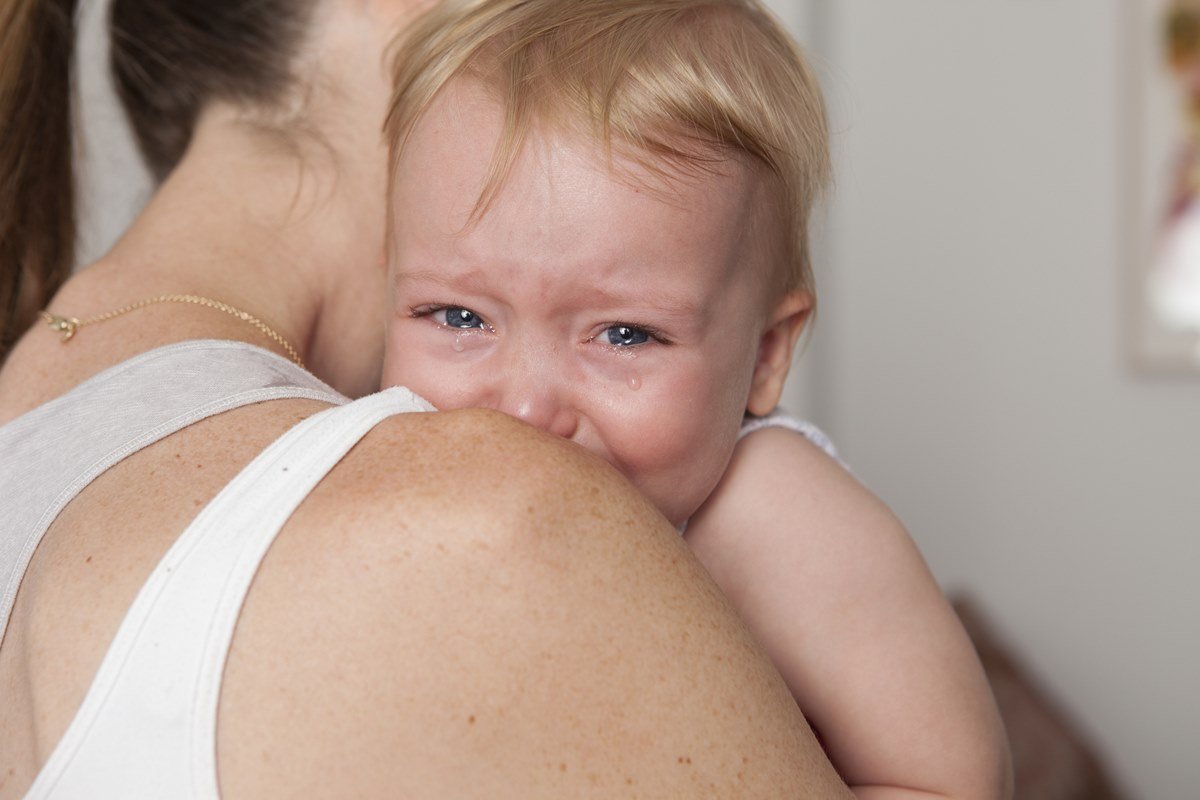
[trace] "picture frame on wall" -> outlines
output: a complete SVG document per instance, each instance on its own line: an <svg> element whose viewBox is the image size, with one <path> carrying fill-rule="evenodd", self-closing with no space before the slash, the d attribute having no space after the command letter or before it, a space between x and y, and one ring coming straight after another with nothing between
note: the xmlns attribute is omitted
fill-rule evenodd
<svg viewBox="0 0 1200 800"><path fill-rule="evenodd" d="M1131 191L1127 192L1134 231L1128 259L1129 280L1124 284L1128 346L1133 364L1140 372L1200 375L1200 0L1129 0L1132 67L1127 73L1129 80Z"/></svg>

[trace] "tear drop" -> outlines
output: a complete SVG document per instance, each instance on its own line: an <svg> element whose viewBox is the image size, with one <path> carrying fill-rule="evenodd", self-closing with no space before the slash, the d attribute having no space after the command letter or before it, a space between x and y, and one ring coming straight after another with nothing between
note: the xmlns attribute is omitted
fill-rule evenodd
<svg viewBox="0 0 1200 800"><path fill-rule="evenodd" d="M460 353L464 351L465 347L463 340L463 334L459 333L460 334L456 334L453 343L453 350Z"/></svg>
<svg viewBox="0 0 1200 800"><path fill-rule="evenodd" d="M640 389L642 385L642 378L635 372L630 372L627 379L627 385L631 390L636 391Z"/></svg>

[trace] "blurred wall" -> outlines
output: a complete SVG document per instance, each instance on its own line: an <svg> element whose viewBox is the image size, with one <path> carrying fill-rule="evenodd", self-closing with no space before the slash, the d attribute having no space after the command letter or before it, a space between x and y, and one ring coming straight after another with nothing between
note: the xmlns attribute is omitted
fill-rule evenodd
<svg viewBox="0 0 1200 800"><path fill-rule="evenodd" d="M137 152L123 114L115 98L109 69L106 30L107 0L80 3L76 80L79 114L77 153L80 223L76 262L81 265L91 263L105 253L149 197L152 182Z"/></svg>
<svg viewBox="0 0 1200 800"><path fill-rule="evenodd" d="M815 0L790 4L822 22L807 37L821 66L833 112L838 183L824 234L819 281L822 311L803 369L791 386L792 401L827 428L859 476L905 520L944 587L973 594L1033 671L1095 740L1129 794L1149 800L1190 800L1200 793L1200 398L1200 379L1136 376L1125 357L1121 297L1129 264L1131 221L1127 203L1131 100L1123 85L1128 78L1126 8L1116 0L907 0L903 3Z"/></svg>

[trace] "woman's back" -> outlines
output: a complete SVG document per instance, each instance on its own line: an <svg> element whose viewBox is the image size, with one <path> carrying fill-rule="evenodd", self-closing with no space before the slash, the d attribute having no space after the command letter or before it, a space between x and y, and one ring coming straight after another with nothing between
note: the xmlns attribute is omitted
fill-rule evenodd
<svg viewBox="0 0 1200 800"><path fill-rule="evenodd" d="M257 452L296 421L326 406L327 402L295 399L243 407L195 424L115 464L71 502L50 527L25 575L0 655L0 690L6 698L0 756L15 774L5 783L4 796L18 796L45 761L72 719L125 612L152 569L196 513ZM23 427L25 433L50 439L62 429L63 413L45 415L45 420L21 418L0 431ZM93 392L76 411L92 414L81 422L84 429L110 412L110 406L95 408L97 398ZM116 405L138 400L128 390L111 398ZM85 469L96 454L68 454ZM71 364L66 352L49 355L47 363ZM19 352L5 375L22 372ZM24 532L10 527L3 532L8 542ZM3 394L7 407L21 392ZM27 444L35 449L44 443L35 438ZM44 482L56 476L32 476ZM150 430L158 419L144 423ZM128 422L140 422L136 414Z"/></svg>

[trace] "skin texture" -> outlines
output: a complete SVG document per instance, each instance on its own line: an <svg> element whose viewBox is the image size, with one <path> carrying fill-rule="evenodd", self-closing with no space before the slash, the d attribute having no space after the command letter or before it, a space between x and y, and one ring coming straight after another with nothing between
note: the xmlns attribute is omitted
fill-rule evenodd
<svg viewBox="0 0 1200 800"><path fill-rule="evenodd" d="M223 798L346 797L845 797L845 792L769 661L662 517L612 469L571 445L493 412L469 412L392 418L365 437L301 506L266 556L239 620L223 684L217 746ZM384 149L375 136L386 98L382 56L388 26L402 19L403 4L330 1L304 63L314 75L305 117L320 138L287 146L245 124L243 111L217 105L205 112L187 156L112 253L70 281L50 305L53 312L86 316L163 292L195 292L253 311L294 343L320 376L349 391L377 382L384 279L382 270ZM165 439L123 461L87 488L55 521L32 560L0 652L0 799L20 798L67 727L125 610L156 562L203 505L268 443L320 406L310 402L276 401L227 412ZM206 308L162 304L82 330L67 347L42 327L29 331L0 372L0 424L67 390L99 371L151 347L197 337L228 338L268 346L249 325ZM499 472L464 468L464 455L507 467Z"/></svg>
<svg viewBox="0 0 1200 800"><path fill-rule="evenodd" d="M442 409L494 408L582 446L619 468L675 525L683 522L713 490L730 457L740 421L752 395L769 409L778 399L773 367L785 366L809 305L801 292L769 305L765 300L775 226L762 209L765 187L755 171L733 160L713 174L681 175L668 185L623 158L610 169L587 142L540 132L527 143L495 202L476 224L469 217L486 177L502 118L500 109L476 83L451 85L417 125L398 165L392 267L392 303L383 373L385 385L404 384Z"/></svg>
<svg viewBox="0 0 1200 800"><path fill-rule="evenodd" d="M759 432L734 445L744 413L768 413L775 405L810 304L805 293L772 296L772 237L782 237L758 173L734 160L716 173L682 176L668 184L627 159L606 162L597 144L542 128L527 142L495 201L478 221L470 219L500 133L501 108L477 83L452 83L418 123L398 164L391 270L392 304L383 374L385 385L406 385L442 409L496 409L586 448L621 471L676 525L689 518L688 542L780 668L795 699L821 732L834 765L860 798L1004 798L1010 793L1008 753L999 717L973 649L905 530L888 510L835 462L801 437L778 429Z"/></svg>

